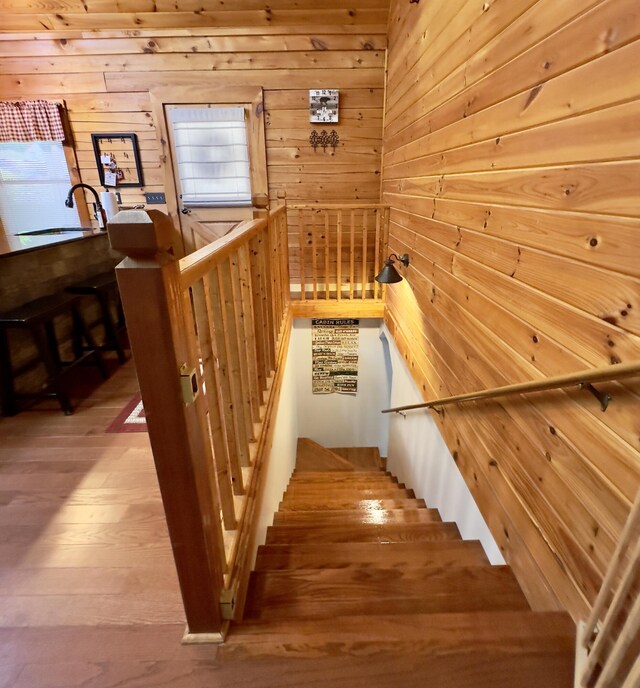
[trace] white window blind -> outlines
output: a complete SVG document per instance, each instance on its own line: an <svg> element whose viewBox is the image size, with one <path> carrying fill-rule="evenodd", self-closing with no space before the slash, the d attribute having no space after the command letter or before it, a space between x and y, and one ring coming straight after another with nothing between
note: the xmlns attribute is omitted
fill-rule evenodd
<svg viewBox="0 0 640 688"><path fill-rule="evenodd" d="M251 205L251 195L247 138L244 109L240 107L219 107L215 108L171 108L170 113L178 175L180 181L182 204L189 206L208 206Z"/></svg>
<svg viewBox="0 0 640 688"><path fill-rule="evenodd" d="M54 141L35 141L33 142L12 142L0 143L0 217L4 231L8 234L17 234L28 231L59 227L79 227L80 223L77 208L70 209L65 207L64 203L71 185L70 177L62 143Z"/></svg>

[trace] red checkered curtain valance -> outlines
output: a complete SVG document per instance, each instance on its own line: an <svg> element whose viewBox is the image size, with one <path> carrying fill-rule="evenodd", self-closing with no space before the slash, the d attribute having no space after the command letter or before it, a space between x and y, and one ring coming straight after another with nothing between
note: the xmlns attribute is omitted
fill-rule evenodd
<svg viewBox="0 0 640 688"><path fill-rule="evenodd" d="M59 141L65 141L65 133L58 104L42 100L32 101L0 102L0 142Z"/></svg>

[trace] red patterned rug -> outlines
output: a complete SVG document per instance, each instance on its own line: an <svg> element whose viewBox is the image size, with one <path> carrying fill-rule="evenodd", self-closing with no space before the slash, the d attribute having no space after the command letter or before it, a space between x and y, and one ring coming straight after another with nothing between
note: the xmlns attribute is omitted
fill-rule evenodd
<svg viewBox="0 0 640 688"><path fill-rule="evenodd" d="M110 433L147 432L147 425L141 397L138 393L123 409L109 426L105 432Z"/></svg>

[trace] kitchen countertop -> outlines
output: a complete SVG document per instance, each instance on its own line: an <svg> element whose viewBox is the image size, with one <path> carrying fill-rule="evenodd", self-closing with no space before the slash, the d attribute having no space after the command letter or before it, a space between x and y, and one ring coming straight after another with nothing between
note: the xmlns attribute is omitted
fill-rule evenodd
<svg viewBox="0 0 640 688"><path fill-rule="evenodd" d="M21 235L12 235L0 234L0 258L28 252L61 244L68 243L99 236L105 236L107 232L103 232L96 230L80 230L77 232L67 232L59 234L45 235L33 235L29 236Z"/></svg>

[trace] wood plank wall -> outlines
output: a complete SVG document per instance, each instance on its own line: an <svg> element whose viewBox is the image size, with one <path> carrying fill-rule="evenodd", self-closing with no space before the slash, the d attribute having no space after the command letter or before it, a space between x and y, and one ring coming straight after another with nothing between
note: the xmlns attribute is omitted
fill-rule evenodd
<svg viewBox="0 0 640 688"><path fill-rule="evenodd" d="M640 359L640 79L640 6L636 0L438 0L417 4L394 0L391 7L383 168L383 201L391 205L390 250L412 255L406 281L388 290L388 322L425 399ZM582 617L593 600L640 481L640 380L600 386L615 397L607 413L602 413L595 399L585 392L558 392L447 409L438 421L453 455L501 548L537 609L566 607L575 618Z"/></svg>
<svg viewBox="0 0 640 688"><path fill-rule="evenodd" d="M149 87L176 83L261 86L265 89L268 169L271 197L285 189L288 199L301 201L350 202L355 199L379 201L385 47L389 0L330 0L320 3L309 0L238 0L232 3L181 0L57 0L33 1L0 0L0 99L41 97L66 100L76 144L80 173L85 183L98 184L90 133L135 132L140 143L145 189L121 189L125 205L144 203L143 191L163 192L156 132L148 96ZM314 152L307 141L313 128L308 119L308 92L312 88L340 88L339 146L336 151Z"/></svg>

